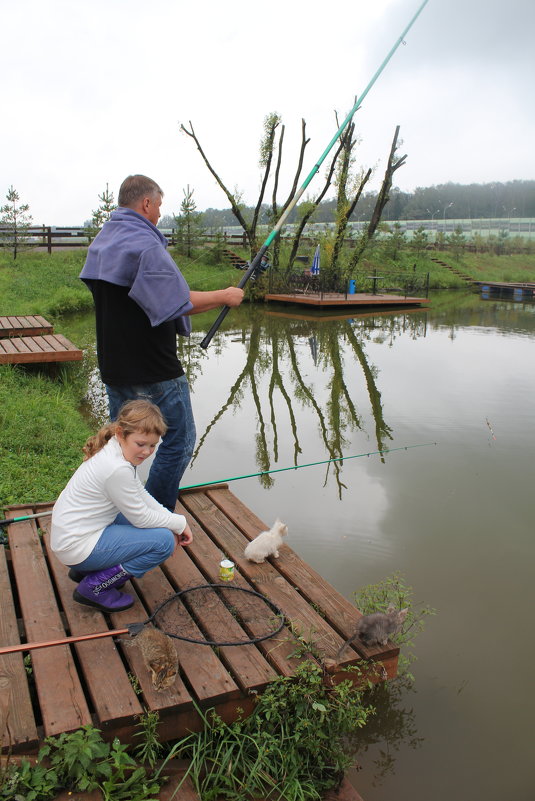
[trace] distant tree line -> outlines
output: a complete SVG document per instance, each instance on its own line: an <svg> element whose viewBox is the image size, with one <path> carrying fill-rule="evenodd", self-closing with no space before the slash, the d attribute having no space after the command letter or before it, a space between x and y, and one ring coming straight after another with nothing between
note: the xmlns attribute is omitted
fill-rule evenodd
<svg viewBox="0 0 535 801"><path fill-rule="evenodd" d="M523 218L535 217L535 181L514 180L504 183L471 184L467 185L450 183L418 188L412 192L404 192L395 187L391 188L389 201L386 205L382 217L383 221L442 219L446 210L448 219ZM202 214L203 227L207 230L236 225L236 219L231 210L208 208ZM377 202L377 192L363 193L350 217L351 221L370 220ZM337 198L320 202L311 220L318 223L334 222L337 210ZM270 225L272 210L268 204L263 204L260 213L260 224ZM299 218L299 205L289 217L288 223L296 223ZM243 207L243 215L253 215L254 207ZM162 219L161 226L172 221Z"/></svg>

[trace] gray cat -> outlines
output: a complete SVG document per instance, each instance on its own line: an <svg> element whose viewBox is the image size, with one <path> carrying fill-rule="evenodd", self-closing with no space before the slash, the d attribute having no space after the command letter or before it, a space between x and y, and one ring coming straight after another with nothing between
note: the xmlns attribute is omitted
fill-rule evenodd
<svg viewBox="0 0 535 801"><path fill-rule="evenodd" d="M170 638L158 629L148 624L134 639L133 643L140 647L146 666L150 672L153 686L158 691L164 690L173 685L177 677L179 667L178 656L174 644Z"/></svg>
<svg viewBox="0 0 535 801"><path fill-rule="evenodd" d="M366 615L361 618L358 623L354 633L346 641L339 650L337 656L338 660L347 646L358 638L365 647L371 647L379 645L386 645L388 639L396 635L400 630L408 612L408 607L401 610L396 610L395 606L391 603L388 607L385 613L381 612L377 612Z"/></svg>

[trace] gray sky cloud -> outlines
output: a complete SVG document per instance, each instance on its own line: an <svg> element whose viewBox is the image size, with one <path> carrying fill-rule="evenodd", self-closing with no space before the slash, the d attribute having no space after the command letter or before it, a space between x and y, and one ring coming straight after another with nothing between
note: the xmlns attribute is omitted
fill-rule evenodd
<svg viewBox="0 0 535 801"><path fill-rule="evenodd" d="M418 0L332 0L273 0L268 6L237 0L224 4L211 0L198 4L167 0L151 5L142 0L94 0L90 5L63 1L19 0L2 8L4 35L0 57L3 80L2 163L0 169L0 198L12 183L31 208L35 223L75 225L89 218L107 181L116 198L120 182L128 173L143 172L155 178L166 190L163 213L178 212L185 185L193 187L198 208L227 206L226 199L206 169L191 140L179 132L179 123L192 120L206 151L230 188L238 187L249 204L255 201L259 183L258 148L264 115L275 110L281 113L286 127L281 198L293 179L302 119L306 119L309 142L304 176L311 168L335 132L335 111L344 117L419 6ZM463 183L535 179L533 105L535 4L530 0L513 0L500 6L481 0L430 0L355 118L362 141L357 153L359 164L376 167L375 186L379 183L396 124L400 124L407 164L396 175L402 190L450 181ZM308 187L312 195L319 187L319 177Z"/></svg>

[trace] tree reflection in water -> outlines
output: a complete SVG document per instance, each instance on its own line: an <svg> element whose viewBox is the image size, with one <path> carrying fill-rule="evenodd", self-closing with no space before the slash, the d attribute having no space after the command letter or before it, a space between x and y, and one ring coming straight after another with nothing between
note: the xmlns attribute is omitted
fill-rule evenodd
<svg viewBox="0 0 535 801"><path fill-rule="evenodd" d="M396 755L402 746L417 749L423 744L424 738L418 736L414 710L407 706L408 694L414 691L412 681L405 675L393 680L375 685L364 700L375 708L375 714L370 717L366 725L359 733L355 741L355 753L359 759L365 754L371 752L374 778L372 785L380 785L385 777L393 773L396 760Z"/></svg>
<svg viewBox="0 0 535 801"><path fill-rule="evenodd" d="M376 451L387 451L387 442L392 439L392 430L384 418L380 392L377 383L377 370L369 363L363 346L367 340L382 341L391 345L397 336L410 330L413 337L425 336L425 313L365 314L351 318L346 315L312 316L283 311L268 311L263 314L247 315L238 340L244 343L249 340L244 363L229 391L226 401L215 414L199 439L191 464L195 462L207 439L229 410L238 411L244 402L253 403L257 422L256 443L256 461L259 471L269 471L279 458L279 428L283 421L276 402L281 398L287 413L293 444L293 465L298 466L298 457L302 452L299 421L299 406L314 412L328 459L341 459L351 441L351 434L364 426L356 402L358 378L355 366L359 366L364 378L375 426ZM179 342L179 355L191 386L202 371L202 365L207 353L199 349L195 334L193 340ZM305 377L309 362L301 358L296 344L308 343L315 366L324 375L326 398L318 402L318 390ZM332 470L340 498L345 487L341 479L343 461L336 461L327 466L325 483ZM221 334L210 347L221 353L225 339ZM263 474L259 480L266 489L273 485L273 477ZM269 421L264 410L266 401L269 409Z"/></svg>

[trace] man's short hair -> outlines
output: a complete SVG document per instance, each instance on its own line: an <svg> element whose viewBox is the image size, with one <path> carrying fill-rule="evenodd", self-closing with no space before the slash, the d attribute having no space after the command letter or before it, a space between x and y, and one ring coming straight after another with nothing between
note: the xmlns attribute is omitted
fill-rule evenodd
<svg viewBox="0 0 535 801"><path fill-rule="evenodd" d="M122 207L132 207L145 197L154 196L157 192L163 197L163 191L156 182L145 175L129 175L123 182L120 187L118 197L118 204Z"/></svg>

